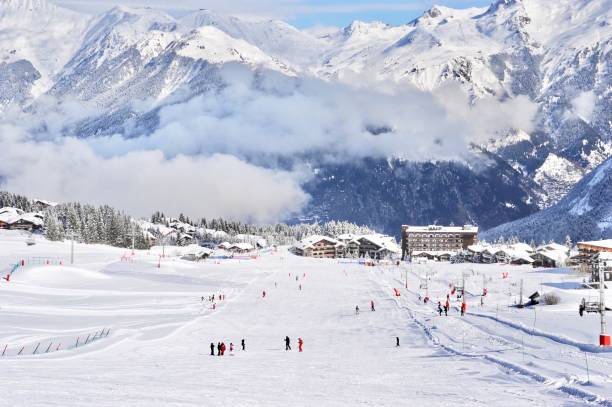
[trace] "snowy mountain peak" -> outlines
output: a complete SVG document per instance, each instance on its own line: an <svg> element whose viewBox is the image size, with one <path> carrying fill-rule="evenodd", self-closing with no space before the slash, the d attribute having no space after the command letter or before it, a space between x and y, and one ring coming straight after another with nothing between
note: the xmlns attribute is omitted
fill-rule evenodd
<svg viewBox="0 0 612 407"><path fill-rule="evenodd" d="M351 24L343 29L343 35L348 38L361 37L367 36L374 32L378 32L385 29L390 28L388 24L378 21L369 22L357 21L353 21Z"/></svg>
<svg viewBox="0 0 612 407"><path fill-rule="evenodd" d="M287 67L267 55L261 50L255 46L241 39L237 39L228 35L224 32L217 28L212 26L205 26L193 30L190 36L176 44L177 52L180 55L188 58L205 60L210 63L217 64L221 64L229 62L240 62L255 67L263 67L284 72L287 74L292 74Z"/></svg>
<svg viewBox="0 0 612 407"><path fill-rule="evenodd" d="M51 7L55 7L47 2L46 0L0 0L0 10L4 11L6 10L15 11L30 12L49 9Z"/></svg>

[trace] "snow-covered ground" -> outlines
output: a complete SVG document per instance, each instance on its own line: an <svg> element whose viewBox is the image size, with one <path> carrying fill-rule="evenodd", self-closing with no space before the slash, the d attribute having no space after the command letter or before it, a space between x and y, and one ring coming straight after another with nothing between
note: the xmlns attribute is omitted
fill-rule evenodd
<svg viewBox="0 0 612 407"><path fill-rule="evenodd" d="M529 268L488 265L430 263L405 267L388 266L368 267L328 260L295 257L284 250L264 253L257 260L211 260L194 264L172 257L162 259L158 269L158 250L135 252L101 246L76 244L74 266L68 266L70 243L52 243L39 238L35 246L26 246L24 234L0 230L0 272L19 260L26 259L26 266L15 271L10 282L0 282L0 352L8 345L5 355L0 358L1 405L19 406L216 405L220 406L289 405L345 406L366 405L568 405L609 404L612 399L612 354L597 349L598 316L577 317L577 304L585 291L571 288L582 278L557 270L533 271ZM448 284L456 283L462 272L467 270L468 315L462 319L454 307L446 318L437 316L432 306L448 292ZM519 310L507 307L517 298L519 278L523 277L527 294L536 289L557 292L563 301L558 305ZM209 356L210 342L233 342L236 348L244 337L247 351L236 350L225 357ZM430 305L418 300L420 278L430 271ZM489 292L484 307L479 307L484 273ZM293 351L284 351L284 335L292 337ZM210 303L207 297L224 293L226 300ZM297 337L304 338L304 353L297 352ZM590 383L586 382L585 355L589 363ZM376 312L369 311L369 300L375 301ZM401 297L393 297L393 287L401 291ZM395 336L400 337L401 347L395 348ZM509 279L502 279L503 271L509 271ZM360 316L354 313L356 304L361 308Z"/></svg>

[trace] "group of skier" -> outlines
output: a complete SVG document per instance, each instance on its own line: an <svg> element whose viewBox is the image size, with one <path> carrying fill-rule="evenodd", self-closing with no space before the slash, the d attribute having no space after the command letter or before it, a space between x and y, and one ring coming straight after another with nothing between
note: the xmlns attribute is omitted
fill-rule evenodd
<svg viewBox="0 0 612 407"><path fill-rule="evenodd" d="M221 301L225 299L225 295L224 294L220 294L216 297L215 294L210 295L212 296L208 296L208 301L210 302L214 302L216 298ZM204 302L205 298L205 296L201 296L201 302Z"/></svg>
<svg viewBox="0 0 612 407"><path fill-rule="evenodd" d="M287 336L286 336L284 342L285 340L285 349L286 351L291 350L291 341L289 337ZM299 352L303 352L303 344L304 342L302 338L300 336L298 339L298 348Z"/></svg>
<svg viewBox="0 0 612 407"><path fill-rule="evenodd" d="M445 302L443 306L440 300L439 302L438 300L437 309L440 317L444 311L445 316L448 316L448 312L450 308L450 295L447 294L447 297ZM467 305L465 301L462 301L460 309L461 316L464 316L467 309Z"/></svg>
<svg viewBox="0 0 612 407"><path fill-rule="evenodd" d="M211 356L215 356L215 348L216 350L216 355L219 356L224 356L227 349L227 348L224 342L218 342L216 347L214 343L210 343L210 354ZM244 352L246 349L245 343L245 339L241 339L241 347ZM229 353L233 353L234 349L234 345L231 341L229 347Z"/></svg>
<svg viewBox="0 0 612 407"><path fill-rule="evenodd" d="M373 300L371 300L370 303L370 307L372 312L376 311L375 310L375 304ZM355 315L359 315L360 309L358 305L355 308Z"/></svg>

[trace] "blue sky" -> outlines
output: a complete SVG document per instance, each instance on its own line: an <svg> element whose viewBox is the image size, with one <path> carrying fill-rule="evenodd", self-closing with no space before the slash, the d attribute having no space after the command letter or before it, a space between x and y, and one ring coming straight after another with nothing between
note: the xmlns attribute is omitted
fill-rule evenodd
<svg viewBox="0 0 612 407"><path fill-rule="evenodd" d="M92 13L100 13L118 4L122 4L130 6L147 6L163 9L173 14L183 14L190 10L205 8L229 14L244 16L269 17L283 19L300 28L305 28L315 26L345 26L354 20L362 20L367 21L378 20L393 24L401 24L409 21L420 15L425 10L436 4L457 8L464 8L477 6L481 7L489 4L494 0L439 0L435 1L417 0L173 0L51 0L62 6Z"/></svg>
<svg viewBox="0 0 612 407"><path fill-rule="evenodd" d="M449 0L427 1L385 0L381 1L361 0L337 0L333 1L315 0L304 1L309 5L311 9L286 18L291 23L301 28L319 25L328 26L345 26L354 20L372 21L377 20L396 25L405 23L419 16L426 10L437 4L455 8L478 7L490 5L491 0Z"/></svg>

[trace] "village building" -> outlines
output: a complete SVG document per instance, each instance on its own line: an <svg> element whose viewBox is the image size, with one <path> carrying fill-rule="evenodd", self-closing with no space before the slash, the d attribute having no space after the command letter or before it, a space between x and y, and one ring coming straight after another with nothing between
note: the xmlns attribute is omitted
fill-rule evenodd
<svg viewBox="0 0 612 407"><path fill-rule="evenodd" d="M583 267L588 267L591 262L596 254L603 252L612 252L612 239L608 239L606 240L592 241L578 242L577 245L579 253L574 259Z"/></svg>
<svg viewBox="0 0 612 407"><path fill-rule="evenodd" d="M238 234L232 238L238 242L245 243L249 243L258 248L258 249L262 249L268 247L267 241L262 236L246 234Z"/></svg>
<svg viewBox="0 0 612 407"><path fill-rule="evenodd" d="M549 244L538 247L535 253L531 256L535 262L532 263L534 267L549 267L553 268L565 266L567 261L570 257L569 249L565 246L555 243L549 243Z"/></svg>
<svg viewBox="0 0 612 407"><path fill-rule="evenodd" d="M358 238L357 241L359 244L359 257L381 260L382 259L391 259L400 255L401 250L392 237L380 235L366 235Z"/></svg>
<svg viewBox="0 0 612 407"><path fill-rule="evenodd" d="M226 241L225 241L221 243L216 247L223 250L228 250L232 245L232 244Z"/></svg>
<svg viewBox="0 0 612 407"><path fill-rule="evenodd" d="M234 243L229 246L227 250L233 253L242 254L251 252L256 249L255 248L252 244L248 243Z"/></svg>
<svg viewBox="0 0 612 407"><path fill-rule="evenodd" d="M455 252L445 251L415 251L412 256L413 258L440 261L450 261L456 254Z"/></svg>
<svg viewBox="0 0 612 407"><path fill-rule="evenodd" d="M344 245L343 250L343 257L350 258L355 258L359 257L359 247L360 245L358 241L359 236L352 234L343 234L336 237L336 239Z"/></svg>
<svg viewBox="0 0 612 407"><path fill-rule="evenodd" d="M189 261L196 261L205 260L213 254L213 250L206 248L200 246L196 244L192 244L185 247L181 252L181 259Z"/></svg>
<svg viewBox="0 0 612 407"><path fill-rule="evenodd" d="M314 235L305 238L296 244L293 248L294 254L302 256L320 258L331 258L342 257L345 245L336 239L325 236L318 235Z"/></svg>
<svg viewBox="0 0 612 407"><path fill-rule="evenodd" d="M580 242L577 244L579 252L582 254L593 254L603 252L612 252L612 239L605 240L593 241Z"/></svg>
<svg viewBox="0 0 612 407"><path fill-rule="evenodd" d="M402 225L402 258L404 259L417 251L447 251L456 252L467 249L468 247L477 243L478 227L467 225L461 227L449 226L445 227L436 225L424 226L420 226Z"/></svg>
<svg viewBox="0 0 612 407"><path fill-rule="evenodd" d="M25 213L20 209L8 207L0 208L0 228L7 229L33 231L41 230L44 225L44 215L41 213Z"/></svg>

